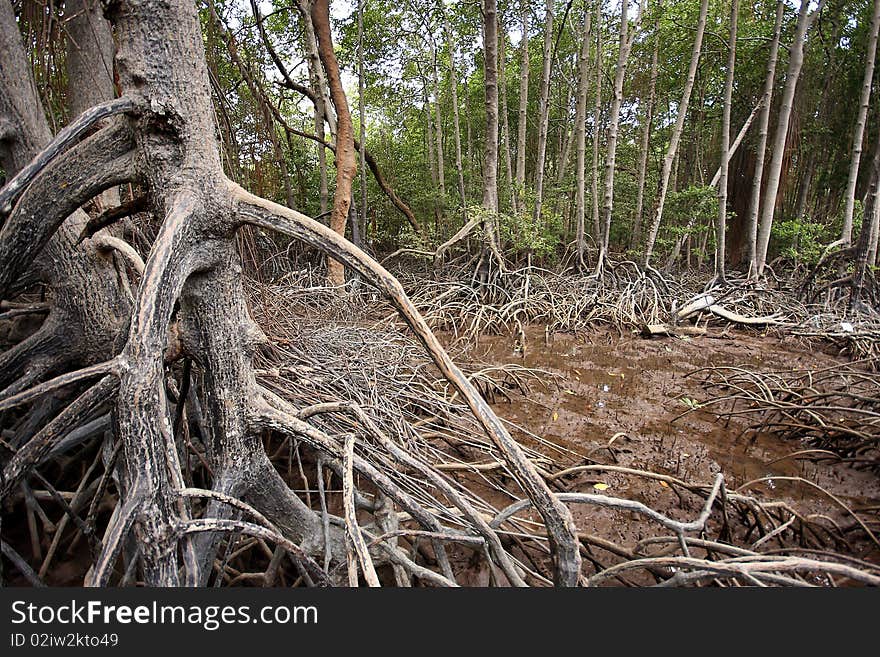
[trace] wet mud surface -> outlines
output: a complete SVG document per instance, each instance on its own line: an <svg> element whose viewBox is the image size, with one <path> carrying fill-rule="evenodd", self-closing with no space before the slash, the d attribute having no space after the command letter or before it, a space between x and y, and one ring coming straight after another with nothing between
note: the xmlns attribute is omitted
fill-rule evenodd
<svg viewBox="0 0 880 657"><path fill-rule="evenodd" d="M553 456L568 466L595 462L671 475L693 483L711 483L718 471L724 474L726 486L765 500L782 499L803 514L820 513L847 524L852 518L825 493L801 481L784 480L779 477L799 477L816 484L854 509L876 504L880 497L880 476L844 465L793 458L789 455L808 446L799 442L751 431L743 420L722 421L701 409L691 410L708 396L695 369L717 366L737 366L757 371L821 368L842 360L817 346L771 335L735 332L720 337L646 338L609 331L580 336L558 334L548 338L540 326L527 331L525 349L508 336L485 337L467 351L470 359L496 365L511 363L544 371L525 395L511 395L510 400L496 400L492 407L505 419L574 453ZM592 471L565 478L566 489L575 492L598 492L639 501L678 520L691 520L700 513L700 499L683 496L659 482L621 473ZM579 529L631 546L647 536L665 533L637 514L577 505L573 510ZM877 560L875 549L856 550L858 556ZM514 430L514 435L526 444L535 444L526 433Z"/></svg>

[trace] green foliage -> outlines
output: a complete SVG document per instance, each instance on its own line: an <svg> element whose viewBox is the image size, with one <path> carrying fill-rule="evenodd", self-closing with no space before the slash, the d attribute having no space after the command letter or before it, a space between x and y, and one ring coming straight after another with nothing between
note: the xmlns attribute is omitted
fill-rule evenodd
<svg viewBox="0 0 880 657"><path fill-rule="evenodd" d="M791 219L775 222L771 230L771 236L777 246L779 255L800 262L808 264L815 264L821 256L826 245L833 240L832 234L829 226L814 222L805 217L800 219Z"/></svg>
<svg viewBox="0 0 880 657"><path fill-rule="evenodd" d="M545 207L539 220L535 221L534 214L528 204L518 214L504 213L498 214L499 235L506 252L516 256L531 254L541 260L550 259L556 252L557 248L562 241L564 224L561 215ZM479 212L485 212L483 208L479 208Z"/></svg>
<svg viewBox="0 0 880 657"><path fill-rule="evenodd" d="M456 167L450 63L455 65L466 206L475 206L481 197L486 120L480 4L446 0L415 3L378 1L364 4L362 53L366 87L362 100L357 93L358 47L356 2L333 4L334 42L355 123L361 100L366 107L366 143L391 187L410 206L424 229L424 241L415 240L402 216L368 175L370 238L378 250L410 246L431 248L461 227L461 208ZM509 132L500 145L498 168L500 214L497 221L504 254L512 258L528 253L537 258L551 259L572 240L577 154L573 146L578 60L587 10L593 13L587 106L586 189L590 195L593 132L599 129L598 186L602 195L610 88L617 57L620 3L601 2L601 20L595 21L595 3L557 0L542 218L536 222L532 215L542 65L544 0L530 2L529 83L526 117L525 189L519 190L520 213L512 214L512 190L504 167L505 146L516 161L522 52L520 3L499 2L500 32L506 36L505 76L499 82L506 91ZM808 261L839 234L843 191L846 187L854 113L835 109L856 106L861 87L872 5L868 0L829 2L811 30L798 92L799 120L791 129L791 150L780 196L783 215L808 175L811 181L805 206L811 218L776 222L770 249ZM649 4L637 27L631 2L634 45L627 69L619 131L610 242L613 251L630 244L655 31L660 45L642 219L649 224L662 163L679 108L682 84L691 56L700 0ZM271 136L280 141L297 208L313 215L320 211L318 169L315 143L290 136L267 116L261 98L255 98L203 10L203 29L226 165L236 180L267 197L286 200ZM718 165L729 3L711 0L705 40L671 187L680 189L668 195L656 248L661 253L687 232L712 249L718 192L702 184ZM213 5L235 35L240 58L291 128L311 134L315 131L312 106L300 96L275 84L279 76L256 29L249 3L219 0ZM737 133L762 94L776 7L776 0L756 0L741 4L731 131ZM297 82L309 85L308 67L303 64L302 19L289 3L260 3L270 40ZM754 123L732 162L731 207L742 211L742 199L750 186L757 136ZM779 98L797 15L796 3L786 2L775 98ZM437 124L442 127L445 195L438 189ZM599 126L593 126L596 66L603 81ZM326 152L331 195L335 176L332 153ZM587 230L592 233L592 200L587 200ZM877 126L877 109L872 106L867 125ZM602 55L596 53L596 32L601 33ZM856 235L862 210L857 205L854 224ZM730 231L741 230L743 222L730 222ZM876 126L864 138L873 144Z"/></svg>

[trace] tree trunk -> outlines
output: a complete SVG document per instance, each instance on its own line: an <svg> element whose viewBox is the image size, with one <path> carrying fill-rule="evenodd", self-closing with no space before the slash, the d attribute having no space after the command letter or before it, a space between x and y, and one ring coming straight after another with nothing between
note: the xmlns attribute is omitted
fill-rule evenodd
<svg viewBox="0 0 880 657"><path fill-rule="evenodd" d="M99 0L65 0L65 13L71 17L65 21L66 41L66 59L68 90L68 103L71 117L76 117L100 102L114 98L116 94L113 81L113 62L115 48L109 23L103 17ZM99 198L101 209L118 206L120 201L118 190L114 188L106 191Z"/></svg>
<svg viewBox="0 0 880 657"><path fill-rule="evenodd" d="M726 279L725 265L726 251L725 240L726 236L727 214L728 165L730 154L730 119L736 56L737 25L739 5L739 0L731 0L727 67L724 92L722 123L721 130L720 176L718 186L718 196L719 206L715 229L716 235L715 266L715 277L722 282Z"/></svg>
<svg viewBox="0 0 880 657"><path fill-rule="evenodd" d="M708 8L708 0L701 0L700 12L696 32L688 73L678 110L678 114L661 171L660 187L653 218L642 258L642 267L649 268L654 246L662 220L664 205L669 187L673 164L677 154L695 78L702 47Z"/></svg>
<svg viewBox="0 0 880 657"><path fill-rule="evenodd" d="M515 217L518 213L516 196L513 191L514 183L510 144L510 132L508 112L506 69L506 35L503 28L499 33L499 41L498 66L501 106L500 112L501 116L501 147L503 151L507 187L510 198L512 213Z"/></svg>
<svg viewBox="0 0 880 657"><path fill-rule="evenodd" d="M596 37L596 78L592 133L592 154L591 189L593 235L594 241L598 244L601 238L598 189L599 185L599 166L600 124L602 104L602 82L604 70L602 48L602 2L597 2L595 27Z"/></svg>
<svg viewBox="0 0 880 657"><path fill-rule="evenodd" d="M868 41L865 67L859 109L853 136L851 157L845 201L845 207L841 238L846 246L850 244L852 232L855 194L859 170L866 119L869 105L878 37L878 30L880 30L880 0L875 0ZM865 221L869 220L866 214Z"/></svg>
<svg viewBox="0 0 880 657"><path fill-rule="evenodd" d="M757 238L756 255L756 271L759 276L763 275L777 199L785 154L785 146L795 93L803 61L804 43L809 26L814 15L809 12L809 0L802 0L793 43L790 49L789 63L777 121L777 128L774 138L772 156L768 173L766 188L763 194L763 204Z"/></svg>
<svg viewBox="0 0 880 657"><path fill-rule="evenodd" d="M592 36L591 32L592 8L589 3L585 3L581 46L578 62L577 102L575 120L576 160L576 218L576 239L577 265L582 270L585 266L585 252L586 248L585 227L586 210L585 205L585 179L586 115L589 69L589 57Z"/></svg>
<svg viewBox="0 0 880 657"><path fill-rule="evenodd" d="M613 208L613 197L617 142L619 129L619 118L623 97L623 88L629 53L633 41L628 38L628 2L622 2L621 7L621 13L619 39L619 54L615 73L612 102L610 112L608 129L604 183L603 214L603 221L598 265L597 270L603 268L609 246Z"/></svg>
<svg viewBox="0 0 880 657"><path fill-rule="evenodd" d="M310 16L314 27L319 50L336 116L336 145L335 158L337 173L333 206L330 217L330 228L344 238L351 200L351 190L357 166L355 155L353 126L346 96L343 88L332 40L329 15L329 0L312 0ZM345 284L345 269L342 263L328 259L327 264L328 283L333 286L340 286Z"/></svg>
<svg viewBox="0 0 880 657"><path fill-rule="evenodd" d="M764 167L769 129L769 123L771 107L781 30L785 7L784 0L777 0L776 13L774 30L769 53L767 72L765 80L758 130L758 143L756 147L756 161L747 224L748 246L748 271L750 276L757 271L757 247L758 219L760 212L760 206Z"/></svg>
<svg viewBox="0 0 880 657"><path fill-rule="evenodd" d="M554 23L554 0L547 0L545 12L545 25L543 45L542 73L539 102L539 122L535 178L535 205L533 216L536 223L540 221L543 198L544 171L549 121L550 81L552 66L552 46Z"/></svg>
<svg viewBox="0 0 880 657"><path fill-rule="evenodd" d="M432 118L432 109L427 90L428 82L424 79L423 102L425 121L425 153L430 173L432 186L432 190L440 190L438 175L438 169L435 159L435 135L434 122ZM442 200L438 199L435 192L433 203L434 225L435 233L439 231L442 214L441 209Z"/></svg>
<svg viewBox="0 0 880 657"><path fill-rule="evenodd" d="M449 83L453 110L453 119L455 154L455 160L463 221L467 223L467 200L462 157L461 134L460 118L458 98L458 84L455 63L455 51L452 28L444 6L443 11L444 30L449 58L449 71L450 79Z"/></svg>
<svg viewBox="0 0 880 657"><path fill-rule="evenodd" d="M522 24L520 78L518 118L517 129L516 174L516 186L514 192L517 199L517 207L523 206L525 204L520 200L525 188L525 159L527 132L528 93L529 87L529 11L529 5L527 0L520 0L520 7Z"/></svg>
<svg viewBox="0 0 880 657"><path fill-rule="evenodd" d="M445 176L444 139L441 99L441 94L436 50L432 46L431 50L435 106L436 120L435 119L436 137L436 147L438 167L438 180L441 198L445 204L446 193ZM456 95L453 91L453 103L456 103Z"/></svg>
<svg viewBox="0 0 880 657"><path fill-rule="evenodd" d="M365 156L366 146L366 121L365 98L364 63L363 52L363 4L365 0L358 0L357 11L358 33L357 51L358 65L358 96L360 140L359 161L361 196L361 204L360 231L362 239L366 243L367 219L367 190Z"/></svg>
<svg viewBox="0 0 880 657"><path fill-rule="evenodd" d="M316 585L330 584L327 567L345 561L344 533L336 526L324 533L320 517L292 492L263 449L264 432L273 431L301 441L329 460L356 469L435 537L445 534L439 519L360 454L352 452L350 436L345 445L306 421L294 405L258 384L252 359L266 339L249 314L236 244L238 231L247 226L279 232L318 248L352 268L387 295L498 449L508 469L545 520L556 584L571 587L579 582L581 561L572 514L550 490L538 470L464 374L453 364L396 279L363 252L329 228L297 212L248 193L223 175L198 14L190 0L119 0L106 6L118 43L116 62L121 98L90 110L42 151L0 191L0 210L6 218L0 236L0 293L5 294L63 228L65 218L86 200L123 180L149 189L149 205L161 223L145 264L124 343L102 347L105 362L65 374L22 395L1 397L5 409L73 383L87 385L84 391L6 462L1 481L3 499L22 481L60 437L83 422L97 404L113 403L115 436L120 446L125 476L118 503L101 541L87 583L100 586L110 582L121 547L132 535L139 547L143 581L148 587L203 584L212 571L219 533L241 532L272 541L289 552ZM181 461L165 358L184 353L200 370L197 380L209 490L187 488ZM447 484L443 492L468 518L468 530L484 536L492 557L512 584L525 584L494 530ZM9 109L5 87L34 96L29 76L13 76L6 46L0 65L0 111ZM16 30L9 3L0 4L0 40ZM387 439L382 446L410 468L421 464ZM453 576L441 540L432 541L437 562ZM89 137L84 136L97 121L112 114L119 118ZM421 470L436 487L445 482L430 466ZM327 552L331 558L323 569L313 557ZM322 48L329 48L328 30L318 30ZM349 534L360 532L356 517L349 522ZM10 126L4 121L4 154ZM205 504L192 505L192 497L205 498ZM33 134L21 144L39 144Z"/></svg>
<svg viewBox="0 0 880 657"><path fill-rule="evenodd" d="M654 39L651 64L648 98L643 119L639 164L638 185L634 223L629 245L630 249L635 249L641 243L644 205L644 196L647 173L647 166L654 107L656 100L656 86L658 75L659 32L660 28L659 19L662 6L659 0L654 8L656 16Z"/></svg>
<svg viewBox="0 0 880 657"><path fill-rule="evenodd" d="M483 170L483 192L482 205L486 215L483 220L484 237L488 248L500 261L501 256L497 241L496 219L498 211L498 187L497 183L498 161L498 133L499 129L498 110L498 74L497 70L498 48L497 11L496 0L482 0L484 52L485 105L486 111L485 159Z"/></svg>

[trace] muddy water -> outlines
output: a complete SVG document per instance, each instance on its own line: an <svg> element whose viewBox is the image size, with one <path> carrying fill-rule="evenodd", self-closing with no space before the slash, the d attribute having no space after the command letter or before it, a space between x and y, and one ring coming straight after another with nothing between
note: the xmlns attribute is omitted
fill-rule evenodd
<svg viewBox="0 0 880 657"><path fill-rule="evenodd" d="M880 499L880 477L841 465L822 464L785 457L807 446L795 441L783 441L771 435L749 432L742 419L723 423L701 409L681 415L708 397L699 376L687 375L702 367L734 365L762 371L820 368L836 362L836 357L810 345L768 335L735 333L713 337L648 339L609 332L580 337L557 335L548 340L540 326L527 331L524 351L507 336L484 337L468 355L492 364L513 363L545 371L538 384L532 384L528 395L493 404L500 416L581 456L557 456L567 466L592 461L666 473L693 482L711 482L716 472L722 471L730 490L762 477L771 479L749 485L746 489L763 498L784 498L803 511L827 512L839 517L839 510L829 498L806 484L773 479L780 476L801 477L817 484L855 507L873 503ZM571 484L571 490L588 490L596 483L608 485L608 493L631 497L675 515L679 500L668 488L636 481L630 475L586 473ZM529 443L525 434L517 437Z"/></svg>

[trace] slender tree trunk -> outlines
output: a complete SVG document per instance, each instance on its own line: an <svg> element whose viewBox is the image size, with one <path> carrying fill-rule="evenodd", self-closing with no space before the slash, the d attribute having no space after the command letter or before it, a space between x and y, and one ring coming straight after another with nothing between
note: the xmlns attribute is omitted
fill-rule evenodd
<svg viewBox="0 0 880 657"><path fill-rule="evenodd" d="M767 72L765 80L758 130L758 142L756 148L756 161L747 223L748 249L748 271L750 276L757 271L757 246L758 220L760 213L761 192L763 185L763 175L769 129L769 123L782 23L784 15L785 5L784 0L777 0L776 13L774 30L769 53Z"/></svg>
<svg viewBox="0 0 880 657"><path fill-rule="evenodd" d="M571 155L572 146L575 140L574 130L569 129L569 121L572 96L572 90L568 90L566 101L561 110L560 115L563 119L562 127L560 134L559 156L557 161L556 176L555 182L557 189L562 187L566 174ZM561 195L557 195L554 211L558 213L560 205L564 199Z"/></svg>
<svg viewBox="0 0 880 657"><path fill-rule="evenodd" d="M503 28L499 33L499 52L498 65L501 106L501 146L503 150L507 188L510 195L511 206L513 215L516 216L518 212L516 195L514 191L514 183L510 143L510 131L508 111L508 102L506 72L506 32Z"/></svg>
<svg viewBox="0 0 880 657"><path fill-rule="evenodd" d="M866 119L869 106L878 36L880 28L880 0L875 0L869 36L859 110L857 116L852 145L852 152L846 194L842 233L841 238L846 246L850 243L852 230L856 186L858 177ZM864 221L869 221L867 215Z"/></svg>
<svg viewBox="0 0 880 657"><path fill-rule="evenodd" d="M581 46L578 62L578 75L577 98L575 122L576 158L576 193L575 206L577 265L582 269L585 265L584 257L586 248L585 225L586 209L585 205L586 131L586 116L589 76L589 57L592 36L591 32L592 8L589 3L585 3Z"/></svg>
<svg viewBox="0 0 880 657"><path fill-rule="evenodd" d="M365 0L358 0L357 10L358 32L357 52L358 64L358 95L360 142L359 157L361 200L360 232L362 241L366 242L367 220L367 190L365 156L366 146L366 125L365 92L363 46L363 7Z"/></svg>
<svg viewBox="0 0 880 657"><path fill-rule="evenodd" d="M525 161L527 130L527 121L529 78L529 5L528 0L520 0L520 6L522 25L520 77L519 100L517 131L516 168L516 185L514 193L517 198L517 207L524 205L520 199L525 187Z"/></svg>
<svg viewBox="0 0 880 657"><path fill-rule="evenodd" d="M856 251L855 261L856 265L853 280L854 293L853 297L857 300L861 298L864 292L864 287L869 267L874 265L878 235L880 231L880 189L880 132L879 130L872 160L868 191L865 199L863 219Z"/></svg>
<svg viewBox="0 0 880 657"><path fill-rule="evenodd" d="M777 123L777 129L774 137L772 157L768 171L767 185L763 195L764 200L757 238L756 259L756 268L758 276L763 275L766 259L785 153L785 146L795 93L803 61L804 43L812 18L818 11L812 14L809 11L809 0L802 0L793 43L790 49L789 63Z"/></svg>
<svg viewBox="0 0 880 657"><path fill-rule="evenodd" d="M446 192L445 175L444 140L441 100L441 96L437 58L437 54L435 49L432 45L431 50L433 76L436 137L436 142L438 169L438 180L441 197L445 202ZM456 101L456 93L453 91L453 105Z"/></svg>
<svg viewBox="0 0 880 657"><path fill-rule="evenodd" d="M327 99L326 84L313 26L309 14L308 6L301 4L298 6L302 15L303 37L307 58L311 90L313 90L314 118L315 133L318 139L317 151L320 181L319 194L320 211L323 216L328 212L329 198L328 170L324 143L326 139L325 122L330 126L331 142L335 137L335 130L336 122L335 117L329 109L329 103Z"/></svg>
<svg viewBox="0 0 880 657"><path fill-rule="evenodd" d="M445 7L441 4L443 11L444 30L449 58L449 72L450 78L449 82L453 111L454 142L455 148L455 160L462 213L464 223L467 223L467 198L464 177L464 172L462 156L460 116L458 98L458 84L455 63L455 49L452 28Z"/></svg>
<svg viewBox="0 0 880 657"><path fill-rule="evenodd" d="M678 114L661 171L660 187L653 218L642 259L642 266L646 268L650 265L651 258L659 229L661 224L666 197L669 187L673 164L678 152L678 148L687 114L688 107L695 80L696 72L700 57L708 9L708 0L702 0L691 58L687 77L678 110Z"/></svg>
<svg viewBox="0 0 880 657"><path fill-rule="evenodd" d="M653 117L654 106L656 102L656 85L658 76L659 20L661 5L659 1L655 5L656 18L648 96L642 127L636 206L633 228L629 245L630 249L635 249L641 243L644 205L644 196L647 173L647 168L651 130Z"/></svg>
<svg viewBox="0 0 880 657"><path fill-rule="evenodd" d="M731 0L727 68L724 92L721 141L721 152L720 177L718 187L718 198L719 206L715 229L716 235L715 268L715 277L722 282L726 279L725 267L726 249L727 201L728 175L728 166L730 146L730 119L736 56L737 25L739 6L739 0Z"/></svg>
<svg viewBox="0 0 880 657"><path fill-rule="evenodd" d="M623 88L629 53L632 42L628 37L628 2L624 1L621 5L621 16L618 59L615 73L612 102L610 111L607 140L604 185L603 212L603 221L598 268L603 267L609 246L613 208L613 198L617 142L619 130L619 118L623 97Z"/></svg>
<svg viewBox="0 0 880 657"><path fill-rule="evenodd" d="M675 262L681 253L681 249L691 230L694 226L698 217L696 214L692 214L687 223L683 234L677 239L663 270L670 273ZM728 163L730 162L739 147L756 115L761 107L761 102L760 100L744 123L730 147L727 159ZM709 184L710 187L715 187L719 182L721 174L721 168L719 166Z"/></svg>
<svg viewBox="0 0 880 657"><path fill-rule="evenodd" d="M554 0L547 0L545 12L545 22L542 64L542 73L539 102L539 122L535 180L535 206L533 215L536 222L540 221L543 199L544 170L545 164L548 128L549 124L550 81L552 66L552 47L554 24Z"/></svg>
<svg viewBox="0 0 880 657"><path fill-rule="evenodd" d="M487 212L483 222L484 236L489 249L500 259L500 253L497 242L496 220L498 209L498 188L497 183L498 161L498 133L499 129L498 110L498 73L497 69L498 51L497 11L496 0L482 0L484 52L484 64L486 123L486 135L482 207Z"/></svg>
<svg viewBox="0 0 880 657"><path fill-rule="evenodd" d="M592 131L592 160L591 183L592 220L594 241L598 244L601 239L598 186L599 188L599 162L600 126L602 103L602 84L604 69L603 63L602 42L602 2L597 2L595 27L596 37L596 57L595 96Z"/></svg>
<svg viewBox="0 0 880 657"><path fill-rule="evenodd" d="M435 135L434 122L432 118L432 109L427 90L427 81L425 81L423 94L425 121L425 153L429 168L433 190L440 190L438 178L438 169L435 158ZM441 215L440 202L435 191L433 204L434 224L435 233L439 231Z"/></svg>
<svg viewBox="0 0 880 657"><path fill-rule="evenodd" d="M793 214L796 220L802 220L804 217L809 194L816 168L815 159L811 156L806 165L798 193Z"/></svg>
<svg viewBox="0 0 880 657"><path fill-rule="evenodd" d="M326 76L330 93L336 116L336 145L335 158L337 171L336 186L330 220L330 228L344 238L348 214L351 203L351 189L357 166L354 145L353 126L346 96L344 91L332 42L329 14L329 0L312 0L310 15L317 39L319 52ZM329 285L340 286L346 282L344 264L328 258L327 265Z"/></svg>

